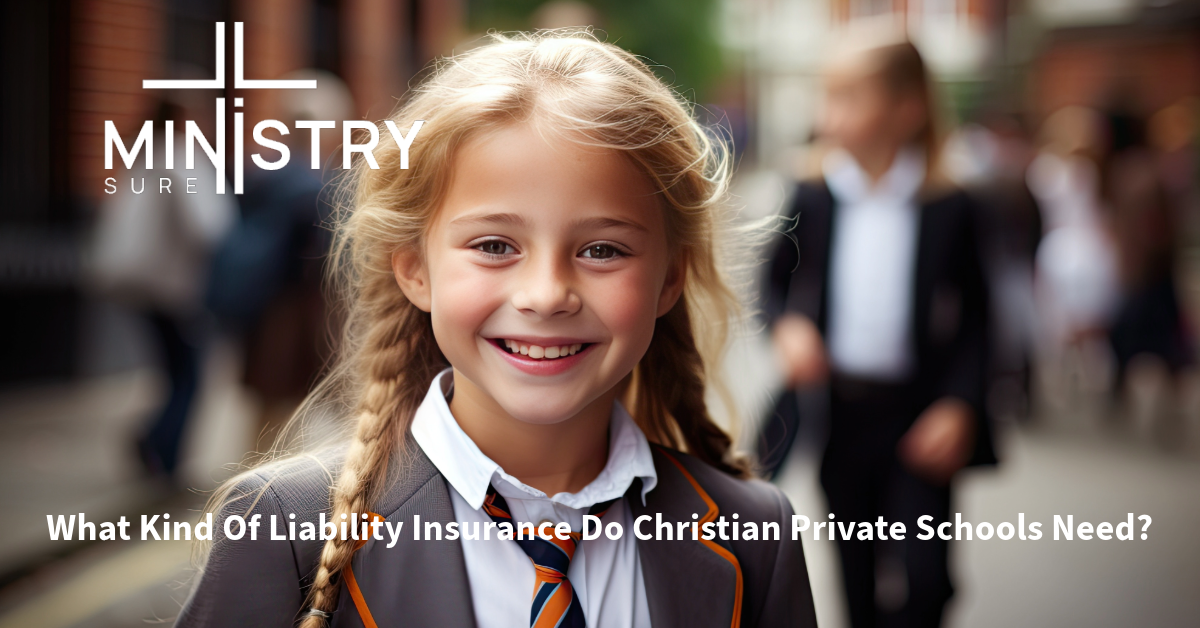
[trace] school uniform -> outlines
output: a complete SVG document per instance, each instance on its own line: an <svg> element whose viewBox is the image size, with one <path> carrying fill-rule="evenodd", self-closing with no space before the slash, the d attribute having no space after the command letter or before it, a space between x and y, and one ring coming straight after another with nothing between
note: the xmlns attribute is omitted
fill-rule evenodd
<svg viewBox="0 0 1200 628"><path fill-rule="evenodd" d="M615 402L610 421L609 456L600 474L580 491L549 496L508 474L477 447L453 418L446 399L452 395L452 375L449 369L438 376L416 414L411 429L414 440L446 480L456 521L482 527L493 520L483 509L489 484L504 498L513 521L568 523L572 530L582 530L583 518L594 505L617 499L603 514L602 523L618 522L626 532L633 530L634 517L621 498L627 493L644 504L646 495L657 486L657 475L648 441L622 406ZM594 628L648 628L650 624L643 574L637 555L636 538L630 532L615 540L603 535L580 543L569 563L568 579L585 612L588 627ZM518 625L530 615L530 594L535 588L535 567L518 543L493 537L489 540L473 539L461 544L478 628L501 628Z"/></svg>
<svg viewBox="0 0 1200 628"><path fill-rule="evenodd" d="M897 543L838 540L852 624L857 627L878 625L874 580L880 555L888 554L906 567L907 595L902 606L881 614L897 616L900 626L936 626L952 590L947 568L946 542L916 540L918 517L929 514L936 523L949 518L950 490L911 475L895 455L897 443L924 410L941 397L956 397L970 405L978 422L971 464L995 463L990 426L984 400L987 365L987 291L981 260L975 210L966 194L956 190L933 191L926 183L924 157L918 150L902 150L889 170L874 186L849 155L836 150L825 159L823 179L800 183L788 213L792 225L776 247L764 286L764 311L770 323L791 311L812 319L824 338L830 371L830 383L821 393L827 396L829 432L820 475L832 512L839 521L902 521L907 529L906 539ZM779 467L795 436L801 413L794 395L785 395L759 437L760 457L769 474Z"/></svg>
<svg viewBox="0 0 1200 628"><path fill-rule="evenodd" d="M514 522L567 522L578 532L583 516L603 506L602 524L620 523L625 533L617 540L604 536L579 542L566 574L589 628L630 627L815 626L815 616L801 543L790 539L791 506L779 490L764 482L737 480L681 452L649 444L635 422L617 402L611 416L609 458L599 476L581 491L548 496L509 475L479 450L451 416L447 402L452 379L448 370L436 378L414 418L405 461L390 464L391 478L372 510L392 524L405 523L397 542L369 540L356 551L330 623L338 627L376 626L499 627L529 625L535 582L533 562L516 541L497 538L493 527L491 540L413 540L413 515L425 523L467 522L468 526L492 522L495 503L502 503ZM229 541L218 531L209 560L176 626L292 626L299 616L324 543L320 541ZM228 506L215 520L248 511L279 520L314 521L328 509L329 486L342 464L342 450L338 449L259 470L238 486L237 494L250 496ZM673 522L707 521L739 513L739 521L778 522L782 540L645 540L634 537L634 521L642 515ZM642 532L654 534L654 526L642 523Z"/></svg>

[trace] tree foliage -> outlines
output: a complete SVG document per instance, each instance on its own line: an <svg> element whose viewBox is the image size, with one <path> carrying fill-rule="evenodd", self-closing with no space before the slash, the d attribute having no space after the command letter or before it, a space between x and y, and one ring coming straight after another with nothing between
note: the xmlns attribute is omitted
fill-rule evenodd
<svg viewBox="0 0 1200 628"><path fill-rule="evenodd" d="M703 98L722 72L722 53L716 31L716 0L593 0L587 3L601 15L597 33L601 38L645 58L666 82L693 99ZM532 16L547 0L468 0L468 27L475 32L525 30L533 27Z"/></svg>

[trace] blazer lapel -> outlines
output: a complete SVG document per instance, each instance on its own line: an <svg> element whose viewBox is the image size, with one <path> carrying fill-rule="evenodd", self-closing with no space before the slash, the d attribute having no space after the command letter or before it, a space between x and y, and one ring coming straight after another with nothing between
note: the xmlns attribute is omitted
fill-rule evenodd
<svg viewBox="0 0 1200 628"><path fill-rule="evenodd" d="M389 549L390 538L384 528L381 532L386 541L371 540L356 553L352 562L353 571L363 599L378 628L404 627L472 628L476 625L463 552L459 542L414 540L412 528L415 516L419 515L422 527L426 522L437 521L443 526L455 519L447 482L416 444L411 442L413 460L405 472L405 481L395 483L380 502L379 512L393 525L404 523L397 543ZM361 626L366 625L344 585L339 602L339 626Z"/></svg>
<svg viewBox="0 0 1200 628"><path fill-rule="evenodd" d="M702 628L736 627L740 624L741 594L741 571L726 541L707 542L691 540L690 526L684 540L637 540L637 547L643 573L652 624L656 626L686 626ZM693 514L698 515L700 521L712 520L720 516L715 504L682 466L677 457L653 447L655 465L658 475L658 484L646 497L646 505L641 504L639 489L630 493L628 501L635 519L649 515L650 521L641 523L642 534L655 534L659 514L662 521L670 524L673 535L677 530L677 523L694 521Z"/></svg>
<svg viewBox="0 0 1200 628"><path fill-rule="evenodd" d="M919 223L916 261L915 266L911 309L913 338L918 360L926 356L929 348L931 307L935 290L935 282L939 266L945 263L944 256L944 221L940 205L937 198L926 194L919 206Z"/></svg>
<svg viewBox="0 0 1200 628"><path fill-rule="evenodd" d="M801 262L792 274L788 292L786 310L804 314L823 330L827 307L826 300L834 220L836 205L828 188L822 181L799 186L797 193L805 198L797 198L797 205L802 208L796 217L797 221L794 233Z"/></svg>

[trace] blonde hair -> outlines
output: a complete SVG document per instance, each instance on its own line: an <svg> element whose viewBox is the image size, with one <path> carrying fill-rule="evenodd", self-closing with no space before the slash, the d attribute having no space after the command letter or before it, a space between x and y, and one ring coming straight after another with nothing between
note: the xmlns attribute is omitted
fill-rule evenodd
<svg viewBox="0 0 1200 628"><path fill-rule="evenodd" d="M365 513L402 467L408 428L435 375L448 365L433 337L430 315L408 301L397 286L390 261L395 250L422 247L423 236L445 192L456 150L482 131L525 121L574 141L621 151L653 182L661 196L671 246L687 267L683 296L672 310L657 321L650 347L631 375L627 406L650 441L683 450L737 477L748 474L745 462L733 454L730 437L711 419L705 400L706 385L719 363L731 321L736 320L740 308L718 257L718 236L724 232L722 214L731 168L729 152L693 119L688 104L636 57L581 30L491 36L488 44L440 62L391 119L402 129L419 119L426 123L410 150L411 169L400 169L400 150L392 143L381 143L374 153L380 167L372 170L361 161L349 175L350 203L338 214L328 276L346 313L337 360L292 420L330 405L354 417L354 434L331 491L332 514ZM340 592L336 577L352 558L354 540L327 540L304 608L332 612ZM317 612L304 618L301 628L320 628L326 621ZM227 497L237 477L213 501Z"/></svg>

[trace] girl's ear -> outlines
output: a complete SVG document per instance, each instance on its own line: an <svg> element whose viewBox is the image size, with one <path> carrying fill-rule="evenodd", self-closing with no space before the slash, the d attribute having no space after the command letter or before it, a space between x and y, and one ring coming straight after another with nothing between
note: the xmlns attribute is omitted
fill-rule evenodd
<svg viewBox="0 0 1200 628"><path fill-rule="evenodd" d="M431 312L431 292L428 271L420 253L410 248L393 252L391 262L394 275L399 286L407 299L424 312Z"/></svg>
<svg viewBox="0 0 1200 628"><path fill-rule="evenodd" d="M681 296L685 282L687 273L686 257L683 253L676 256L669 268L660 294L656 317L661 317L670 311L675 305Z"/></svg>

